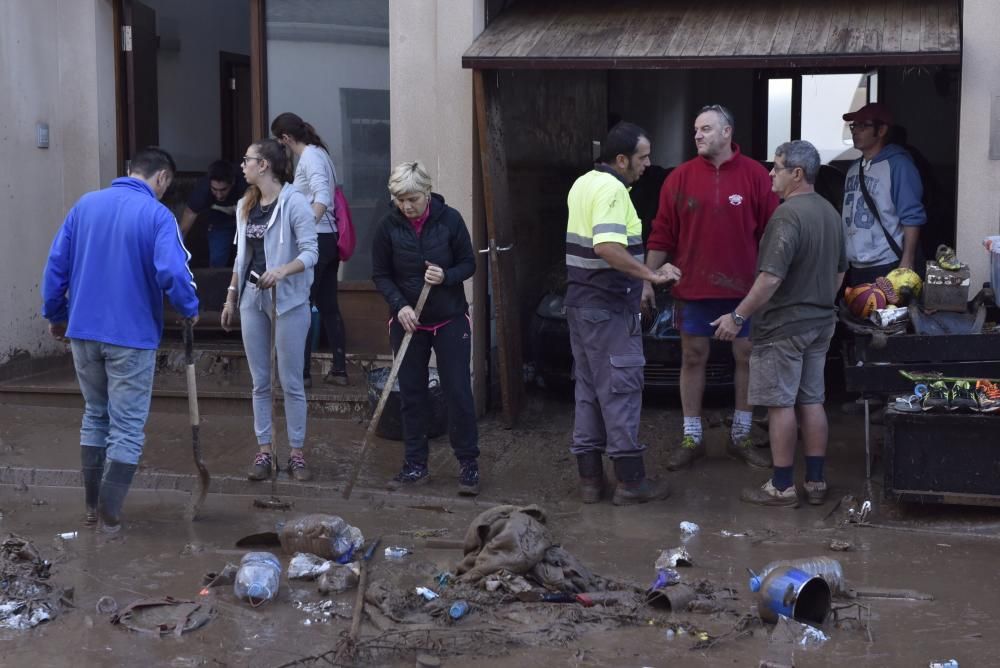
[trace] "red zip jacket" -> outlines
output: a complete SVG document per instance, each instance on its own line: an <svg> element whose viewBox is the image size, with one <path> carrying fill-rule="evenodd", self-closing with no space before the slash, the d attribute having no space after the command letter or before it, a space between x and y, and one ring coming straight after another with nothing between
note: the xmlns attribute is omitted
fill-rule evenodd
<svg viewBox="0 0 1000 668"><path fill-rule="evenodd" d="M671 291L680 300L720 299L742 299L755 281L758 246L767 222L779 203L779 199L771 190L771 182L767 170L758 162L743 155L734 142L732 158L717 169L711 162L699 156L682 164L671 172L661 188L658 210L647 243L647 249L665 251L682 273L682 278Z"/></svg>

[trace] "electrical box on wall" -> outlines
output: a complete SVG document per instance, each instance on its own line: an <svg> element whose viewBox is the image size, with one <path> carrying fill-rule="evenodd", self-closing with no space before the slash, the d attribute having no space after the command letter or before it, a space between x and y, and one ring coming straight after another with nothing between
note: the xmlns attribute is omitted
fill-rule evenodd
<svg viewBox="0 0 1000 668"><path fill-rule="evenodd" d="M36 123L36 146L39 148L49 148L49 125L46 123Z"/></svg>

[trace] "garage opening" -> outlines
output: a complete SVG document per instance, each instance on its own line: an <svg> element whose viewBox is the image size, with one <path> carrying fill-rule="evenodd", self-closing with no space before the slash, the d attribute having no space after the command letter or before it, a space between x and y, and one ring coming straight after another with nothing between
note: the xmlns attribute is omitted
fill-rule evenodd
<svg viewBox="0 0 1000 668"><path fill-rule="evenodd" d="M923 177L928 220L922 238L929 251L941 243L954 243L960 60L959 5L953 0L927 0L907 4L874 2L862 7L837 0L819 5L774 8L773 3L726 1L712 3L632 1L610 7L598 2L508 3L465 54L464 66L480 70L503 138L504 173L483 176L504 179L510 191L509 216L517 246L514 297L502 301L517 312L529 375L541 384L569 376L570 353L561 313L561 294L564 290L565 197L574 179L592 167L596 146L612 123L625 118L645 128L652 138L652 166L631 191L647 235L660 186L672 168L695 155L690 129L697 110L707 104L726 104L736 115L735 139L744 153L766 164L778 142L800 138L816 142L825 162L820 190L839 210L842 206L843 174L857 155L841 115L877 99L893 108L900 130L894 140L911 151ZM674 386L679 376L679 346L647 346L647 384ZM731 369L721 357L708 382L731 384ZM668 305L650 330L670 339Z"/></svg>

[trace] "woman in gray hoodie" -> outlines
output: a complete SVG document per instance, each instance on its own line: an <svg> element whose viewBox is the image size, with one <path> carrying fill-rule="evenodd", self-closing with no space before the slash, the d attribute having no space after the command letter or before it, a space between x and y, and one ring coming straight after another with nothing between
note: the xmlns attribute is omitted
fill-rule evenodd
<svg viewBox="0 0 1000 668"><path fill-rule="evenodd" d="M310 324L309 292L318 255L315 219L306 198L290 184L290 166L284 147L274 139L265 139L250 145L242 161L243 172L249 187L237 206L236 261L221 319L223 328L229 332L239 307L241 332L253 381L252 395L255 431L259 450L248 473L250 480L263 480L269 478L272 466L271 363L271 288L276 287L277 316L276 331L277 370L283 390L288 440L291 448L289 471L296 480L308 480L311 476L303 455L306 427L306 400L303 382L304 343Z"/></svg>

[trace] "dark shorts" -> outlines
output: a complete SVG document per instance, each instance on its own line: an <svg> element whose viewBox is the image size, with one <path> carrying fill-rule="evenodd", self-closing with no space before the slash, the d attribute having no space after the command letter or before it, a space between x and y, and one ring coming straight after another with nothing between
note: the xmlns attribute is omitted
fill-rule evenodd
<svg viewBox="0 0 1000 668"><path fill-rule="evenodd" d="M766 343L753 345L749 366L750 375L748 393L748 401L751 405L769 407L790 407L795 405L822 404L825 399L824 367L835 324L831 324L796 335Z"/></svg>
<svg viewBox="0 0 1000 668"><path fill-rule="evenodd" d="M709 324L722 315L732 313L742 300L738 299L708 299L679 302L675 302L675 321L679 330L684 333L695 336L710 337L714 336L717 328ZM747 318L737 338L749 337L750 332L750 318Z"/></svg>

